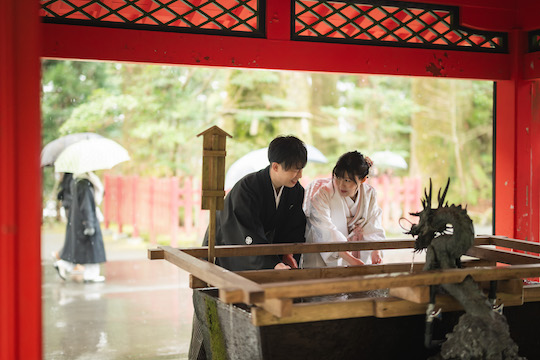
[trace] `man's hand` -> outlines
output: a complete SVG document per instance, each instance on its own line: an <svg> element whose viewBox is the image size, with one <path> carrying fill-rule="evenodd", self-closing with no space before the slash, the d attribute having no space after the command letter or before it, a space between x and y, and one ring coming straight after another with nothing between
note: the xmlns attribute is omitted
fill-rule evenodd
<svg viewBox="0 0 540 360"><path fill-rule="evenodd" d="M290 269L291 267L283 263L279 263L273 268L278 270L283 269Z"/></svg>
<svg viewBox="0 0 540 360"><path fill-rule="evenodd" d="M297 269L298 267L298 266L297 262L293 256L293 254L285 254L287 255L283 255L282 260L283 258L283 263L284 263L290 266L290 268Z"/></svg>
<svg viewBox="0 0 540 360"><path fill-rule="evenodd" d="M93 227L89 227L84 229L83 234L87 236L91 236L95 234L95 229Z"/></svg>

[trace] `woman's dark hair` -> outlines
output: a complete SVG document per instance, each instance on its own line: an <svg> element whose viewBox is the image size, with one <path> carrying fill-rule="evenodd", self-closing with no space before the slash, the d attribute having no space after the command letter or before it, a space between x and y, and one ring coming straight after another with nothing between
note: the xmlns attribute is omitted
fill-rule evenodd
<svg viewBox="0 0 540 360"><path fill-rule="evenodd" d="M270 163L275 162L282 165L282 166L286 171L293 167L300 169L304 168L307 162L307 150L304 143L294 136L278 136L269 144L268 153L268 158Z"/></svg>
<svg viewBox="0 0 540 360"><path fill-rule="evenodd" d="M343 178L346 172L352 181L353 180L356 184L356 176L360 179L364 178L369 174L369 170L371 166L370 162L365 158L363 154L357 151L353 151L344 154L339 158L332 172L333 176Z"/></svg>

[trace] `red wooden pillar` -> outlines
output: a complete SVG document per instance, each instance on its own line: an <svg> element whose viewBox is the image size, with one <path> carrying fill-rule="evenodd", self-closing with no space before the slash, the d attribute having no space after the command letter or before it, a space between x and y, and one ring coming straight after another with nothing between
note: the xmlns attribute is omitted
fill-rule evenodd
<svg viewBox="0 0 540 360"><path fill-rule="evenodd" d="M517 31L509 35L509 43L514 46L510 51L512 55L512 72L511 79L496 82L495 103L495 140L494 145L495 149L495 202L494 207L495 227L494 231L496 235L515 237L516 195L517 188L516 177L516 161L517 157L516 148L516 121L518 114L518 89L520 56L518 52L521 47L518 41L521 32Z"/></svg>
<svg viewBox="0 0 540 360"><path fill-rule="evenodd" d="M530 197L531 211L530 216L531 220L531 233L530 240L536 242L540 242L540 81L536 80L531 83L531 150L531 186Z"/></svg>
<svg viewBox="0 0 540 360"><path fill-rule="evenodd" d="M40 236L41 214L41 176L39 163L40 145L40 65L39 56L40 44L39 33L40 25L38 15L39 2L32 0L19 0L15 1L3 1L0 16L0 360L36 360L42 357Z"/></svg>
<svg viewBox="0 0 540 360"><path fill-rule="evenodd" d="M540 182L540 145L537 140L540 135L540 85L538 80L525 78L527 62L525 60L527 42L527 35L525 31L516 30L511 34L510 43L514 46L511 50L513 58L511 81L498 81L496 95L496 146L495 233L520 239L539 242Z"/></svg>

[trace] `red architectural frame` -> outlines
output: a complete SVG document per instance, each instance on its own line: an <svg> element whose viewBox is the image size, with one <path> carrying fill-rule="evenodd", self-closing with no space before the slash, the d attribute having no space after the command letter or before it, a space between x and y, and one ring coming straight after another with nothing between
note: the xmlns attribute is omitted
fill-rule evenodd
<svg viewBox="0 0 540 360"><path fill-rule="evenodd" d="M39 58L77 59L205 66L283 69L292 70L459 78L493 80L497 85L496 101L495 234L534 241L539 241L540 182L539 105L540 52L527 53L527 31L540 29L539 4L533 0L425 0L416 2L460 6L460 24L480 30L509 32L509 54L484 53L290 41L290 0L266 0L266 38L253 38L119 29L39 23L38 10L39 3L35 0L9 0L3 3L0 21L0 278L0 359L41 359L41 319L40 227L41 216L39 153L40 149Z"/></svg>

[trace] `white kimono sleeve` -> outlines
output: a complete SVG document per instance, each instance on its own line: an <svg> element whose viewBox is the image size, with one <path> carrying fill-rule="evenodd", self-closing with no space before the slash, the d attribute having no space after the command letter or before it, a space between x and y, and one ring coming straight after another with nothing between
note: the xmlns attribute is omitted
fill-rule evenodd
<svg viewBox="0 0 540 360"><path fill-rule="evenodd" d="M346 242L347 240L346 236L339 230L332 220L331 208L332 194L327 187L321 187L312 198L308 206L309 206L307 221L306 242L316 243L327 242ZM338 266L339 252L327 252L325 253L320 253L320 255L327 266Z"/></svg>
<svg viewBox="0 0 540 360"><path fill-rule="evenodd" d="M368 241L379 240L383 240L386 238L384 230L382 226L382 210L379 206L377 202L376 192L374 188L370 188L370 190L365 193L369 194L368 198L367 215L363 224L363 240Z"/></svg>

